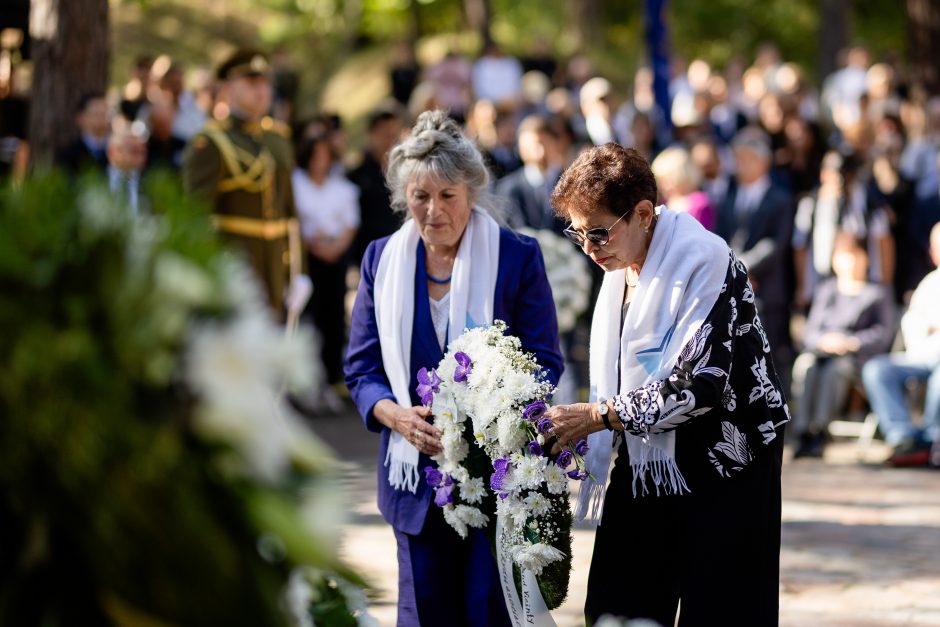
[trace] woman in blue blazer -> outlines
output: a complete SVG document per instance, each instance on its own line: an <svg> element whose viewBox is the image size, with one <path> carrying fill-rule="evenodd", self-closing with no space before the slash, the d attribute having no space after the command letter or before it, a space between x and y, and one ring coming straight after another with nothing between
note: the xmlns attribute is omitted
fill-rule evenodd
<svg viewBox="0 0 940 627"><path fill-rule="evenodd" d="M489 177L479 152L442 111L421 114L410 137L391 151L387 176L395 208L410 217L395 235L371 242L364 255L361 279L353 312L345 369L346 383L368 429L381 435L378 470L378 508L393 527L398 547L399 573L398 625L510 625L496 566L485 532L472 528L466 541L447 525L424 477L424 467L437 466L429 457L440 452L440 435L427 408L422 406L415 390L418 370L435 368L444 355L447 343L460 335L464 328L504 320L510 333L521 339L524 350L534 353L552 383L556 383L563 370L554 305L537 242L500 227L477 203L485 196Z"/></svg>

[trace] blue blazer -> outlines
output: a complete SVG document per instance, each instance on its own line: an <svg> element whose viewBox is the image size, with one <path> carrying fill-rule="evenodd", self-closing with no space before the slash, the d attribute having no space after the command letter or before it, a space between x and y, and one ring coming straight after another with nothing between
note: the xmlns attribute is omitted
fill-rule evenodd
<svg viewBox="0 0 940 627"><path fill-rule="evenodd" d="M381 443L378 456L378 506L386 520L395 528L408 534L417 534L421 531L433 492L424 480L423 467L435 464L423 453L419 460L419 483L416 493L392 488L388 483L387 470L384 464L390 433L374 416L373 409L378 400L394 398L382 361L374 307L374 281L380 258L389 237L370 242L363 257L360 282L352 314L349 341L345 365L345 382L368 430L381 434ZM556 384L563 370L563 359L560 351L556 315L540 249L534 239L500 228L500 254L495 292L494 318L507 322L509 333L520 337L524 351L533 352L552 383ZM414 318L410 363L411 405L421 404L415 389L418 369L436 367L443 357L431 319L423 243L419 242L417 252Z"/></svg>

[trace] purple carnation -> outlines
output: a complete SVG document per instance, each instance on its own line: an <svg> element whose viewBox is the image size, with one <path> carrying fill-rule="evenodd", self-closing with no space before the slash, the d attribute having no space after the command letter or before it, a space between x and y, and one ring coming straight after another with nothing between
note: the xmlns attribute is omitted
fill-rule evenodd
<svg viewBox="0 0 940 627"><path fill-rule="evenodd" d="M455 370L454 377L454 382L466 382L470 373L472 372L472 361L469 355L463 352L456 352L455 357L458 364Z"/></svg>
<svg viewBox="0 0 940 627"><path fill-rule="evenodd" d="M424 469L426 475L426 479L428 483L431 487L437 487L441 484L444 477L442 473L435 467L431 466L426 466Z"/></svg>
<svg viewBox="0 0 940 627"><path fill-rule="evenodd" d="M568 472L567 475L570 478L576 480L583 480L587 478L588 474L584 471L579 470L575 469Z"/></svg>
<svg viewBox="0 0 940 627"><path fill-rule="evenodd" d="M530 452L533 456L541 456L543 453L542 447L540 445L537 441L533 440L528 443L528 447Z"/></svg>
<svg viewBox="0 0 940 627"><path fill-rule="evenodd" d="M556 460L556 464L563 469L567 467L571 463L573 456L570 450L564 449L558 456Z"/></svg>
<svg viewBox="0 0 940 627"><path fill-rule="evenodd" d="M440 507L443 507L448 504L452 503L453 499L452 490L453 492L453 487L452 483L448 485L441 485L435 489L435 496L434 503Z"/></svg>
<svg viewBox="0 0 940 627"><path fill-rule="evenodd" d="M433 394L439 392L439 387L442 381L434 370L429 371L423 367L417 372L417 377L419 384L416 389L416 391L420 398L423 405L430 406L433 401Z"/></svg>
<svg viewBox="0 0 940 627"><path fill-rule="evenodd" d="M491 476L490 481L490 487L495 491L501 491L503 488L503 483L510 467L510 461L506 458L499 458L493 461L494 472Z"/></svg>
<svg viewBox="0 0 940 627"><path fill-rule="evenodd" d="M537 428L538 432L544 435L553 427L553 423L548 417L544 417L539 420L537 424Z"/></svg>
<svg viewBox="0 0 940 627"><path fill-rule="evenodd" d="M589 449L588 444L586 439L580 439L575 446L575 451L578 455L583 456L587 453Z"/></svg>
<svg viewBox="0 0 940 627"><path fill-rule="evenodd" d="M523 412L523 418L528 421L533 422L537 422L544 415L547 410L547 406L544 401L536 401L526 406Z"/></svg>

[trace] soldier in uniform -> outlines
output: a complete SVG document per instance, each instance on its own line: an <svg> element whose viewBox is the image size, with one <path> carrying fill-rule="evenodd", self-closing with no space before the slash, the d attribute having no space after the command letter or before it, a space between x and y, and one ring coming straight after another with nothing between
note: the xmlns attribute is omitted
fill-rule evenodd
<svg viewBox="0 0 940 627"><path fill-rule="evenodd" d="M244 251L267 291L268 298L277 318L284 318L285 295L296 290L298 284L310 281L303 273L303 254L291 187L293 157L288 127L267 116L272 103L272 89L268 59L260 51L244 49L236 52L218 68L217 77L222 84L221 94L228 104L230 115L224 120L211 120L193 139L186 151L182 171L184 187L190 193L204 199L211 208L213 221L218 230Z"/></svg>

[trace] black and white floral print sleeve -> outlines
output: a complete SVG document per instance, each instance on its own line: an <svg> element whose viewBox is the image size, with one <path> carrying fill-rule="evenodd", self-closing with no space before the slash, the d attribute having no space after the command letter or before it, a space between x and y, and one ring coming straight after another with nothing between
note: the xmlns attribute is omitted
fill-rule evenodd
<svg viewBox="0 0 940 627"><path fill-rule="evenodd" d="M777 406L782 405L782 395L767 373L770 348L754 304L754 294L743 265L732 254L725 281L718 299L706 319L683 349L669 377L646 385L614 398L613 405L627 432L639 436L669 431L696 417L711 413L718 407L723 415L732 415L740 403L753 403L758 395ZM733 367L751 370L745 380L732 375ZM738 398L749 385L746 399Z"/></svg>

